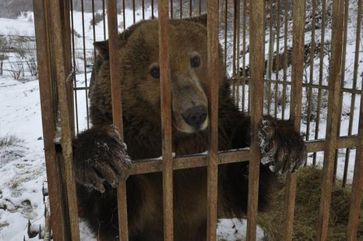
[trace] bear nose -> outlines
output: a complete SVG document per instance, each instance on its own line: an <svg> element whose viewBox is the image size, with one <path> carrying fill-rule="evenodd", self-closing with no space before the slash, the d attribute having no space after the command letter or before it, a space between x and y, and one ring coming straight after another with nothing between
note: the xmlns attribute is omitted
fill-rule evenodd
<svg viewBox="0 0 363 241"><path fill-rule="evenodd" d="M206 119L207 115L207 110L205 106L198 105L200 106L197 106L190 108L183 113L182 114L183 117L187 124L188 124L196 129L200 129L201 125L203 124Z"/></svg>

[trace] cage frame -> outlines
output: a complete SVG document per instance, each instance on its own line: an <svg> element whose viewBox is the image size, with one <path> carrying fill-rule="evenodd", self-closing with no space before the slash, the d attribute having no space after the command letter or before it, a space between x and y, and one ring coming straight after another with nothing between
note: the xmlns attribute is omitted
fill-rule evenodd
<svg viewBox="0 0 363 241"><path fill-rule="evenodd" d="M72 139L74 135L74 126L72 85L71 48L69 4L68 0L33 0L37 41L37 48L44 142L51 213L51 224L54 241L79 240L78 217L74 176L72 168ZM128 174L133 175L155 172L163 172L164 228L164 240L173 240L173 223L172 186L173 170L208 166L208 240L216 240L217 208L217 187L218 165L249 160L249 184L247 222L247 241L256 240L256 226L259 168L261 158L256 133L252 133L251 149L242 149L218 152L218 99L215 94L218 90L216 60L218 45L218 0L207 0L208 22L208 75L211 81L211 126L210 135L211 145L208 153L186 157L173 157L171 146L171 104L169 72L163 70L168 69L168 27L169 11L172 7L168 0L161 0L158 5L160 30L159 37L161 66L161 85L163 140L163 160L149 159L135 162ZM339 11L349 0L333 0L333 35L331 67L328 86L329 94L328 116L332 119L328 127L329 132L325 140L306 142L307 152L325 151L324 176L322 199L320 210L317 241L327 241L329 213L334 166L332 160L336 158L336 149L357 147L357 157L352 192L352 200L347 231L347 240L355 241L359 219L358 210L362 201L363 171L363 152L361 148L363 144L363 104L360 108L359 135L338 138L339 108L340 94L343 88L341 80L344 50L341 46L344 39L344 26L345 12ZM261 119L263 110L264 62L264 30L260 23L265 21L265 0L250 1L251 28L255 30L250 33L251 53L251 74L250 89L253 106L251 110L251 129L256 130ZM305 1L293 1L293 41L292 114L295 129L300 131L302 81L304 58L304 21ZM119 62L114 51L110 51L110 59L112 92L113 124L122 132L121 88L117 73ZM296 174L288 175L286 198L286 222L284 226L284 241L292 240L295 198L296 192ZM122 181L118 188L118 201L120 240L128 241L126 194L126 181ZM117 50L117 0L107 0L109 44L111 50ZM362 14L362 0L358 0L360 4L358 12ZM363 103L362 91L351 90L361 94L361 103ZM60 126L62 131L56 129Z"/></svg>

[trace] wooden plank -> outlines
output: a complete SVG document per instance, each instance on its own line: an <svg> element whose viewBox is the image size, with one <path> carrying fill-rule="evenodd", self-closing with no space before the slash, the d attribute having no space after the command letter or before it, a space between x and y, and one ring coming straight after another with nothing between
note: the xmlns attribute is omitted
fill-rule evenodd
<svg viewBox="0 0 363 241"><path fill-rule="evenodd" d="M199 167L203 167L208 166L208 154L199 154L197 155L174 158L173 170L187 169ZM137 160L133 162L132 166L129 171L129 175L135 175L149 173L158 172L162 171L162 159L144 159L142 160ZM244 149L242 150L231 150L227 152L221 153L218 154L218 164L224 164L240 162L249 161L249 149Z"/></svg>
<svg viewBox="0 0 363 241"><path fill-rule="evenodd" d="M305 14L305 1L293 1L293 31L292 74L291 103L292 101L291 110L292 118L294 122L294 127L296 131L300 132L300 128L302 99L302 83L304 67L304 36ZM287 175L287 187L285 195L285 221L283 229L284 231L284 241L291 241L293 236L293 226L295 206L296 192L296 173L292 173Z"/></svg>
<svg viewBox="0 0 363 241"><path fill-rule="evenodd" d="M220 73L219 43L218 36L219 30L218 26L219 22L218 0L209 0L207 3L207 11L208 15L207 24L207 38L208 54L207 59L208 77L210 81L209 100L210 105L209 109L210 123L210 134L209 132L210 141L208 165L208 177L207 184L208 182L207 193L207 241L213 241L217 240L217 236L216 232L217 228L217 210L218 188L218 110L219 86L221 73Z"/></svg>
<svg viewBox="0 0 363 241"><path fill-rule="evenodd" d="M107 12L108 27L109 41L110 65L111 90L112 102L112 110L113 124L119 131L123 142L123 129L122 106L122 101L121 94L122 90L121 81L119 73L120 65L119 55L118 36L117 8L117 4L116 0L107 0L106 4ZM117 194L119 229L119 241L128 241L128 228L127 201L126 184L126 180L122 180L118 186Z"/></svg>
<svg viewBox="0 0 363 241"><path fill-rule="evenodd" d="M361 103L360 108L359 134L359 146L357 150L352 188L352 196L350 208L349 218L347 230L347 241L357 241L357 232L359 223L360 213L363 196L363 160L363 103L363 94L362 92L360 103ZM354 78L354 82L357 77L358 64L359 54L359 49L361 38L361 32L363 12L363 1L359 0L358 3L357 25L356 40L356 51L355 55Z"/></svg>
<svg viewBox="0 0 363 241"><path fill-rule="evenodd" d="M49 10L46 1L34 0L33 5L35 25L37 52L38 71L40 96L41 100L42 122L46 169L47 173L47 178L49 197L51 215L50 219L53 236L54 241L66 241L65 232L65 219L62 190L62 182L59 167L56 162L56 155L55 146L53 141L55 137L55 121L53 105L50 58L49 41L49 35L50 27L48 22L47 22Z"/></svg>
<svg viewBox="0 0 363 241"><path fill-rule="evenodd" d="M332 38L332 56L330 64L329 83L329 94L328 101L329 105L328 110L328 115L327 119L330 120L327 124L327 137L324 161L323 175L322 188L319 217L318 222L318 227L316 241L326 241L328 238L329 212L331 201L331 195L333 182L334 162L336 155L338 128L340 116L339 115L339 101L341 97L341 85L342 63L343 46L342 46L344 31L344 10L344 0L333 0Z"/></svg>
<svg viewBox="0 0 363 241"><path fill-rule="evenodd" d="M173 167L172 144L172 128L171 99L171 88L169 60L169 0L161 0L158 5L159 27L159 57L160 69L161 113L162 135L162 154L163 162L162 160L163 172L163 191L164 237L164 241L170 241L174 240L174 232L173 201Z"/></svg>
<svg viewBox="0 0 363 241"><path fill-rule="evenodd" d="M74 178L73 165L72 140L73 136L72 129L73 124L72 123L69 105L68 100L69 102L67 83L72 77L66 70L68 60L65 59L64 50L64 42L62 16L63 7L61 9L61 0L57 1L49 1L50 12L52 19L52 47L55 67L58 92L59 110L60 117L61 137L62 155L64 171L65 187L67 198L67 202L69 221L69 239L73 241L79 241L78 211L76 193L75 176Z"/></svg>
<svg viewBox="0 0 363 241"><path fill-rule="evenodd" d="M256 0L254 1L250 1L250 52L251 79L252 79L250 88L251 103L254 103L253 108L251 108L251 130L253 130L251 134L251 158L249 164L249 183L247 221L247 241L256 241L256 226L257 222L259 178L261 154L256 131L258 128L258 124L261 120L263 109L263 100L264 80L263 76L264 72L264 21L265 11L264 0Z"/></svg>

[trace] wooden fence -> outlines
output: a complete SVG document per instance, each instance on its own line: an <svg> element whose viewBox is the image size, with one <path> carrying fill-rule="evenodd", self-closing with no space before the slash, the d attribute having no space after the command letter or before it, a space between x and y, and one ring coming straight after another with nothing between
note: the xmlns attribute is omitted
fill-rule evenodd
<svg viewBox="0 0 363 241"><path fill-rule="evenodd" d="M360 115L358 135L353 133L353 114L356 95L363 101L361 90L358 86L359 54L361 50L362 0L353 1L357 4L356 35L353 86L349 88L344 86L345 59L347 39L349 0L332 0L331 21L331 41L328 84L324 84L323 66L325 38L325 28L327 20L327 0L320 1L322 14L320 18L321 23L320 49L316 43L315 34L311 35L310 51L306 52L305 36L306 18L306 1L238 0L230 1L207 0L206 9L203 2L189 1L189 9L183 11L184 5L188 3L181 0L179 6L179 18L208 12L208 74L211 86L209 96L211 105L210 122L210 145L208 153L187 157L172 157L171 100L168 51L168 32L169 18L178 17L173 11L176 2L165 0L158 0L160 60L161 78L162 128L163 132L162 160L151 160L135 161L128 174L133 175L162 171L163 181L164 228L164 241L173 240L173 170L208 166L208 227L207 232L208 240L216 240L217 214L218 164L249 161L249 184L247 222L247 241L256 240L259 169L261 156L255 132L253 132L250 149L233 150L226 152L218 152L218 67L218 47L220 35L224 37L225 62L231 61L233 95L242 109L251 114L251 129L256 130L263 114L267 112L281 118L289 118L284 114L287 107L287 89L291 88L290 116L294 121L294 126L299 132L301 128L303 90L307 92L308 118L312 112L312 93L315 88L318 92L317 120L314 128L309 120L306 126L307 135L306 142L308 152L312 154L313 164L316 164L317 152L324 151L323 181L317 240L322 241L327 240L330 203L335 174L338 149L347 148L347 159L352 148L357 148L355 167L352 189L352 198L347 235L349 241L357 240L357 229L362 198L363 153L360 148L363 144L363 122ZM44 140L51 212L51 225L54 241L79 241L78 217L75 184L72 168L72 137L79 131L77 97L78 91L84 91L87 100L88 88L87 63L84 63L85 87L77 87L77 75L74 70L75 66L74 24L77 20L73 16L72 1L62 0L34 0L34 6ZM118 9L116 0L101 0L103 4L103 21L107 15L107 30L109 39L113 121L122 134L123 127L122 121L121 90L118 71L120 63L117 57ZM285 208L284 241L292 240L296 187L296 175L292 174L288 176ZM126 180L118 186L118 201L120 240L128 240ZM339 134L343 93L351 93L351 103L348 135L343 137ZM329 91L326 136L323 140L318 138L322 91ZM317 18L314 13L319 12L317 0L311 0L311 25L315 26ZM314 60L315 52L320 56L319 77L314 76ZM278 116L277 93L282 91L282 115ZM288 12L286 8L290 3L292 10L292 30L288 29ZM265 30L269 31L269 48L265 62ZM126 27L125 0L121 0L124 30ZM232 48L229 44L229 23L233 25ZM83 33L84 61L86 61L85 27L83 22ZM292 32L292 49L288 50L287 39ZM311 68L304 82L304 67L308 64ZM151 16L155 15L155 2L151 0ZM284 52L280 54L280 38L283 38ZM310 139L309 132L315 128L315 138ZM135 22L135 0L133 0L133 22ZM289 65L291 65L291 80L287 79ZM142 0L142 16L145 17L145 4ZM344 186L346 182L348 167L344 174ZM104 20L104 38L106 38L106 25ZM95 28L93 24L93 37L96 41ZM221 24L225 33L219 34ZM363 105L360 105L360 114L363 114ZM250 60L245 59L248 51ZM231 11L233 22L229 21ZM283 70L282 81L279 72ZM273 53L276 44L277 53ZM274 102L275 110L271 110ZM88 104L86 110L88 116Z"/></svg>

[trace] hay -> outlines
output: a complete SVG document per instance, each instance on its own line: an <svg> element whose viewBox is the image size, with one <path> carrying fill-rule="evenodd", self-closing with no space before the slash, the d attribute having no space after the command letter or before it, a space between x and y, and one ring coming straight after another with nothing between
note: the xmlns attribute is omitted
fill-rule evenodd
<svg viewBox="0 0 363 241"><path fill-rule="evenodd" d="M313 167L305 167L298 171L296 204L293 239L295 241L315 241L317 222L319 214L320 200L321 191L320 190L322 171ZM346 228L348 221L350 202L350 190L347 188L344 189L337 183L333 189L330 215L329 230L329 241L341 241L346 240ZM271 205L267 208L268 212L259 213L258 222L264 230L268 241L281 241L283 232L281 229L284 223L284 210L285 188L277 188L269 195L272 200ZM360 224L358 230L358 240L363 241L363 219L361 214Z"/></svg>

